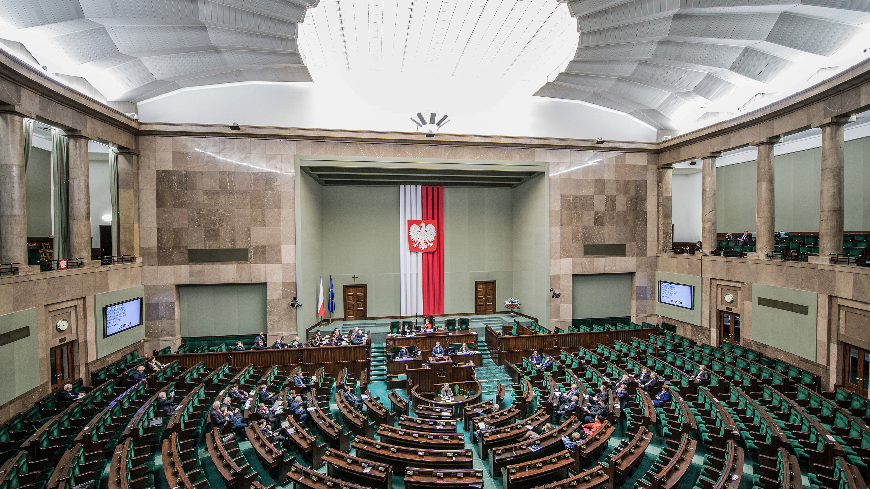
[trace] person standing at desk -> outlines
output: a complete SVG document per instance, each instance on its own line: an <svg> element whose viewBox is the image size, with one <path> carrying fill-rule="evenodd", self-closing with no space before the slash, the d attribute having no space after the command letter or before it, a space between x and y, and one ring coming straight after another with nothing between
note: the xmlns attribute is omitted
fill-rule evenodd
<svg viewBox="0 0 870 489"><path fill-rule="evenodd" d="M433 356L437 357L441 357L445 356L445 352L443 347L441 346L440 342L436 342L435 346L433 347L432 352Z"/></svg>

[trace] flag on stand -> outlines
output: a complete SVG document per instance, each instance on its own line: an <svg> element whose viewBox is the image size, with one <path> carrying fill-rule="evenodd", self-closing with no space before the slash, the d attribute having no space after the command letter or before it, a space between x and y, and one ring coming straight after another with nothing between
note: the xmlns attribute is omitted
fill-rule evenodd
<svg viewBox="0 0 870 489"><path fill-rule="evenodd" d="M320 280L318 303L318 309L317 316L325 317L326 313L325 311L324 300L323 289L322 276Z"/></svg>
<svg viewBox="0 0 870 489"><path fill-rule="evenodd" d="M330 277L329 294L329 298L327 308L330 313L334 313L335 311L334 293L333 286L333 281L331 275Z"/></svg>

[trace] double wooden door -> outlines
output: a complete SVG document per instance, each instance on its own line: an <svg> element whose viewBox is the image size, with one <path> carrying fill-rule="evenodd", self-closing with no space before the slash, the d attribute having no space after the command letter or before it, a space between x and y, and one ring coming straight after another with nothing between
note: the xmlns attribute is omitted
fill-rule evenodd
<svg viewBox="0 0 870 489"><path fill-rule="evenodd" d="M51 348L49 362L51 386L52 390L59 390L67 383L72 383L75 376L75 363L76 341L71 341L55 347Z"/></svg>
<svg viewBox="0 0 870 489"><path fill-rule="evenodd" d="M355 284L353 285L344 285L344 320L354 320L367 319L367 284Z"/></svg>
<svg viewBox="0 0 870 489"><path fill-rule="evenodd" d="M866 397L870 386L870 351L854 346L848 344L844 344L844 358L843 387L847 390L851 391Z"/></svg>
<svg viewBox="0 0 870 489"><path fill-rule="evenodd" d="M475 314L495 314L496 310L496 281L475 281Z"/></svg>
<svg viewBox="0 0 870 489"><path fill-rule="evenodd" d="M740 314L738 314L726 311L719 311L719 321L722 341L725 341L733 343L740 343L741 333L740 334L741 324Z"/></svg>

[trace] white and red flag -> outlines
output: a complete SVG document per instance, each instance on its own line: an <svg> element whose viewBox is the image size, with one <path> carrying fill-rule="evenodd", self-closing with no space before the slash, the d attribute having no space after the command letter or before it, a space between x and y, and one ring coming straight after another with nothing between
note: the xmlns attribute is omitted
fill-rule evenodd
<svg viewBox="0 0 870 489"><path fill-rule="evenodd" d="M400 311L403 316L438 314L444 314L444 272L443 221L443 187L403 185L400 189L400 226L401 232L400 271Z"/></svg>
<svg viewBox="0 0 870 489"><path fill-rule="evenodd" d="M325 317L326 313L324 301L323 286L322 276L320 280L318 300L318 313L317 311L318 316Z"/></svg>

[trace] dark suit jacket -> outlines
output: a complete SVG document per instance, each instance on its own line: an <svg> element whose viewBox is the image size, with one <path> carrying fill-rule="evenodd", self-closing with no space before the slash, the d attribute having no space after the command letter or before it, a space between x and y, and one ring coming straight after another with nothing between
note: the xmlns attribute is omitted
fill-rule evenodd
<svg viewBox="0 0 870 489"><path fill-rule="evenodd" d="M70 403L76 401L78 397L77 394L63 390L58 392L56 399L60 402Z"/></svg>
<svg viewBox="0 0 870 489"><path fill-rule="evenodd" d="M695 374L695 378L700 381L706 381L710 379L710 376L709 371L705 370L697 370L699 371Z"/></svg>
<svg viewBox="0 0 870 489"><path fill-rule="evenodd" d="M624 410L627 406L631 397L627 391L617 391L616 395L620 402L620 408Z"/></svg>
<svg viewBox="0 0 870 489"><path fill-rule="evenodd" d="M174 405L171 398L168 397L164 399L157 398L156 407L159 410L163 410L169 412L174 411Z"/></svg>
<svg viewBox="0 0 870 489"><path fill-rule="evenodd" d="M209 418L212 425L212 427L222 427L226 424L227 420L226 416L225 416L219 411L221 410L211 409L209 414Z"/></svg>
<svg viewBox="0 0 870 489"><path fill-rule="evenodd" d="M257 392L259 401L267 404L272 404L274 401L277 394L270 394L265 390L261 390Z"/></svg>
<svg viewBox="0 0 870 489"><path fill-rule="evenodd" d="M139 372L137 371L132 374L131 374L130 378L135 381L140 381L146 378L147 378L147 374L143 373L145 372Z"/></svg>

